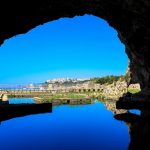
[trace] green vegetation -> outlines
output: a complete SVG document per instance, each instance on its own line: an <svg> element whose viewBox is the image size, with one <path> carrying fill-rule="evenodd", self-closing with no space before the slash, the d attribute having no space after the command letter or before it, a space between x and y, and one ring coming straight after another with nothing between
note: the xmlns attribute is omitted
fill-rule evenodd
<svg viewBox="0 0 150 150"><path fill-rule="evenodd" d="M63 104L76 105L91 104L93 101L93 99L92 99L85 94L69 93L56 94L58 93L55 94L50 96L46 96L34 97L35 101L38 103L52 103L54 105L61 105Z"/></svg>
<svg viewBox="0 0 150 150"><path fill-rule="evenodd" d="M57 94L58 93L48 96L46 96L42 95L44 96L39 96L39 100L41 100L45 102L52 102L54 100L59 100L63 99L61 100L70 99L89 99L93 100L98 99L105 99L105 96L101 93L103 92L85 92L81 94L79 93L74 93L70 92L68 93L63 93L59 94L61 93Z"/></svg>
<svg viewBox="0 0 150 150"><path fill-rule="evenodd" d="M125 80L125 76L121 75L122 76L117 76L109 75L111 76L107 76L98 78L93 78L90 80L96 83L103 84L111 84L118 81L124 81Z"/></svg>
<svg viewBox="0 0 150 150"><path fill-rule="evenodd" d="M41 96L42 99L52 100L55 99L66 99L64 98L69 99L78 99L82 98L80 99L85 98L88 96L86 94L82 94L72 93L64 93L62 94L55 94L48 96Z"/></svg>
<svg viewBox="0 0 150 150"><path fill-rule="evenodd" d="M133 89L129 88L128 91L129 92L133 94L140 92L140 90L138 89Z"/></svg>

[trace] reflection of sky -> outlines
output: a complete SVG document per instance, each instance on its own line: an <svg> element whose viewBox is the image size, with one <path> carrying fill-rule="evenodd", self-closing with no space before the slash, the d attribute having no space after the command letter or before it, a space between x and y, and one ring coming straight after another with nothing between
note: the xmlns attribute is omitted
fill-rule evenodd
<svg viewBox="0 0 150 150"><path fill-rule="evenodd" d="M139 110L133 109L128 111L131 113L133 113L139 115L141 114L141 111Z"/></svg>
<svg viewBox="0 0 150 150"><path fill-rule="evenodd" d="M113 116L111 112L106 110L104 106L100 103L96 103L96 104L80 106L59 106L54 107L53 112L51 113L37 115L33 115L25 117L18 118L3 122L0 126L0 145L1 150L13 150L11 149L18 150L52 150L126 150L129 142L129 138L127 126L124 123L114 120Z"/></svg>
<svg viewBox="0 0 150 150"><path fill-rule="evenodd" d="M113 74L124 74L127 67L127 58L125 54L124 45L120 41L117 36L117 32L112 28L103 20L99 18L90 15L86 15L83 17L77 17L70 19L66 18L60 19L56 21L50 22L42 26L40 26L24 35L20 35L6 41L0 48L1 56L0 62L0 67L2 71L0 75L0 83L23 83L42 82L50 78L69 77L83 77L101 76Z"/></svg>
<svg viewBox="0 0 150 150"><path fill-rule="evenodd" d="M28 104L35 103L35 102L33 98L10 98L9 100L9 104L20 104L24 103Z"/></svg>

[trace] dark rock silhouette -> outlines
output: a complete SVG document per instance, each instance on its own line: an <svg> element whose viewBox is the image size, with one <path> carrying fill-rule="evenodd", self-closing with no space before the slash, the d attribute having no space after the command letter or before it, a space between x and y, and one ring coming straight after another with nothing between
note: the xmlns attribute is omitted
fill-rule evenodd
<svg viewBox="0 0 150 150"><path fill-rule="evenodd" d="M119 109L128 109L126 110L131 109L139 109L146 110L146 109L150 110L150 101L149 100L145 100L145 99L141 97L142 98L136 98L138 99L131 97L121 97L116 103L116 108Z"/></svg>
<svg viewBox="0 0 150 150"><path fill-rule="evenodd" d="M133 94L132 94L128 92L126 93L124 93L122 97L120 97L118 101L116 103L116 108L119 109L133 109L150 110L150 105L149 94L147 93L144 94L141 92Z"/></svg>
<svg viewBox="0 0 150 150"><path fill-rule="evenodd" d="M45 113L52 112L52 104L50 103L46 103L42 104L1 104L0 107L0 122L10 119L18 117L20 117L33 114Z"/></svg>
<svg viewBox="0 0 150 150"><path fill-rule="evenodd" d="M140 115L136 115L132 113L120 114L115 115L114 118L118 120L124 121L127 124L130 136L130 143L128 149L129 150L150 150L150 110L142 110Z"/></svg>
<svg viewBox="0 0 150 150"><path fill-rule="evenodd" d="M138 122L142 120L140 116L129 112L130 113L127 113L117 114L113 117L118 120L132 123L132 122L135 123L133 122Z"/></svg>

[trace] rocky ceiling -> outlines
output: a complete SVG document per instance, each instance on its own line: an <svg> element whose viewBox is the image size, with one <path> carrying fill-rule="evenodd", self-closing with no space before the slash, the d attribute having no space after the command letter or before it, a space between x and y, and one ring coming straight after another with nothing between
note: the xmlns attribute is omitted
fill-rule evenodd
<svg viewBox="0 0 150 150"><path fill-rule="evenodd" d="M150 0L40 0L36 1L32 0L28 1L29 0L1 0L0 5L0 44L3 44L4 40L16 35L25 33L31 29L37 26L50 21L58 19L62 17L68 17L81 16L85 14L91 14L102 18L108 22L111 26L117 30L120 40L124 43L126 48L126 52L130 60L130 66L132 78L132 82L139 82L141 86L143 93L148 95L150 92L150 46Z"/></svg>

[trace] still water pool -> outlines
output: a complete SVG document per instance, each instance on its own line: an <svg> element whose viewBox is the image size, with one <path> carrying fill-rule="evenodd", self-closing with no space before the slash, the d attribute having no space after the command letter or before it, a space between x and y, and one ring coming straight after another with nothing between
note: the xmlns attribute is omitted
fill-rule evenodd
<svg viewBox="0 0 150 150"><path fill-rule="evenodd" d="M30 104L35 103L34 99L32 98L10 98L9 100L9 104L25 104L23 103L27 104Z"/></svg>
<svg viewBox="0 0 150 150"><path fill-rule="evenodd" d="M16 118L2 122L1 121L0 128L0 150L127 150L129 142L129 138L128 129L125 123L117 121L113 117L113 113L107 110L105 106L100 102L96 102L89 105L72 106L66 105L58 106L54 106L52 113L48 113L42 114L25 116L25 117ZM27 101L33 102L32 98ZM13 99L11 102L14 103Z"/></svg>

